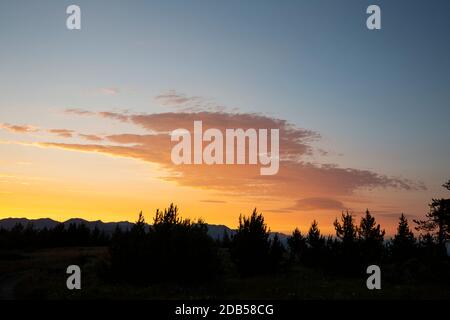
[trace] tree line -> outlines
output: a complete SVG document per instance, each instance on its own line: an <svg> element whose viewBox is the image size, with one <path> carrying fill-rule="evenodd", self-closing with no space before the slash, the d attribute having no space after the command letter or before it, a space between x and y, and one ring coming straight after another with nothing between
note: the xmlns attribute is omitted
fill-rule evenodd
<svg viewBox="0 0 450 320"><path fill-rule="evenodd" d="M151 225L146 223L142 211L131 230L123 230L118 227L110 237L96 228L92 231L83 224L65 226L61 223L52 229L35 230L32 226L17 225L10 230L0 230L0 249L66 246L109 246L109 259L102 268L102 275L109 279L138 284L161 282L192 283L207 282L227 272L227 263L236 274L246 277L261 274L271 274L291 272L298 266L309 267L346 276L354 276L364 274L367 266L373 264L382 266L386 276L394 281L428 281L433 280L450 282L450 265L445 249L445 243L450 237L450 199L433 199L424 220L414 220L415 228L419 233L418 238L414 234L405 215L400 215L395 236L389 240L385 240L385 232L368 209L358 223L353 214L347 211L334 221L335 236L325 236L321 233L318 222L314 220L305 235L297 227L288 238L285 246L276 235L272 236L262 214L255 209L249 216L241 215L238 220L238 227L234 234L225 233L220 239L212 239L207 232L207 226L203 220L193 220L181 218L177 205L172 204L162 211L157 209ZM450 181L443 186L450 190Z"/></svg>
<svg viewBox="0 0 450 320"><path fill-rule="evenodd" d="M82 223L78 224L72 223L66 226L63 222L58 224L52 228L45 227L39 230L34 227L32 223L26 224L18 223L10 229L0 228L0 250L13 249L31 249L62 247L81 246L106 246L110 244L111 237L97 227L91 230L86 224Z"/></svg>

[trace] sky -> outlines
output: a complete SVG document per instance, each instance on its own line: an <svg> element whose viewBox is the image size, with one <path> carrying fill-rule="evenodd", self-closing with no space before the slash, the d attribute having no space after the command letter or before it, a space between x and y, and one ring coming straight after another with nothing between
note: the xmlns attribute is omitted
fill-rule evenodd
<svg viewBox="0 0 450 320"><path fill-rule="evenodd" d="M412 219L423 216L432 197L446 196L442 184L450 178L450 150L449 146L450 92L450 3L446 1L364 1L360 0L268 1L199 1L0 1L0 217L47 217L63 220L73 217L104 221L135 220L141 209L150 222L156 209L175 201L184 217L203 218L209 223L236 227L239 214L249 214L257 206L273 231L291 232L296 226L305 232L314 218L324 233L332 233L332 222L345 209L360 215L368 208L387 231L393 234L400 212ZM252 165L175 166L170 162L171 142L167 132L179 128L192 128L194 119L211 128L280 128L280 154L293 159L281 161L278 175L263 178ZM382 29L373 31L366 29L366 7L375 3L381 7ZM81 9L81 30L67 30L66 25L66 6L77 3Z"/></svg>

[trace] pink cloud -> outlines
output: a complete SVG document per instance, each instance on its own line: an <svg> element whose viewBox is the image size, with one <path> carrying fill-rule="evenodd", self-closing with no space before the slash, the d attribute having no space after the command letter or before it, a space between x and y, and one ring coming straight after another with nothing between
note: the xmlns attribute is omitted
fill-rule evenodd
<svg viewBox="0 0 450 320"><path fill-rule="evenodd" d="M291 209L296 210L306 211L315 210L341 210L345 209L344 204L340 201L335 199L323 197L314 197L310 198L299 199Z"/></svg>
<svg viewBox="0 0 450 320"><path fill-rule="evenodd" d="M167 106L171 106L175 107L188 104L196 103L200 103L203 99L199 97L193 96L188 96L184 94L176 92L175 90L171 90L169 91L156 96L155 100L163 105Z"/></svg>
<svg viewBox="0 0 450 320"><path fill-rule="evenodd" d="M0 128L4 129L11 132L18 133L30 133L39 131L40 130L36 127L29 125L14 125L6 123L2 123L4 124L0 124Z"/></svg>
<svg viewBox="0 0 450 320"><path fill-rule="evenodd" d="M132 158L160 165L163 170L161 174L163 179L176 182L180 185L201 188L249 197L272 198L286 198L305 208L321 207L339 208L343 206L339 201L331 199L352 195L357 189L390 188L409 190L426 188L422 185L405 179L387 176L371 171L352 168L341 168L332 164L324 165L312 164L304 159L313 152L313 142L321 138L317 132L297 127L284 120L258 114L214 112L205 111L199 112L171 112L155 114L135 114L112 112L101 112L95 113L72 109L66 112L81 115L95 115L105 119L130 123L147 130L149 134L117 134L105 136L103 141L110 141L112 145L81 144L41 143L41 146L62 148L70 150L101 153L116 156ZM280 130L280 165L279 174L272 176L260 176L259 167L250 165L175 165L171 162L170 153L173 146L169 134L173 129L182 128L192 131L193 120L203 120L204 130L208 128L216 128L223 131L227 128L243 128L267 129L276 128ZM309 200L297 201L300 197Z"/></svg>
<svg viewBox="0 0 450 320"><path fill-rule="evenodd" d="M99 136L92 134L78 134L78 136L88 141L94 142L98 142L103 141L103 138Z"/></svg>
<svg viewBox="0 0 450 320"><path fill-rule="evenodd" d="M69 108L71 109L66 109L64 112L68 114L80 115L80 116L84 115L87 116L91 115L95 115L95 112L85 110L74 108Z"/></svg>
<svg viewBox="0 0 450 320"><path fill-rule="evenodd" d="M214 103L214 102L198 96L189 96L185 94L172 90L168 91L168 92L158 95L154 98L156 102L164 106L171 107L183 112L199 112L203 111L216 112L224 112L228 109L225 106ZM235 111L237 110L227 110L229 111Z"/></svg>
<svg viewBox="0 0 450 320"><path fill-rule="evenodd" d="M53 133L59 136L63 137L68 138L72 137L74 132L73 130L63 129L49 129L51 130L47 130L51 133Z"/></svg>

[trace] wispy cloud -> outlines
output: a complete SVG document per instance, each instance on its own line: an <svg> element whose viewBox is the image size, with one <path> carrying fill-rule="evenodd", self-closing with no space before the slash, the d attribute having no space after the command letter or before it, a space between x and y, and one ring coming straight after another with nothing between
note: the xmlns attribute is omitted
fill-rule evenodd
<svg viewBox="0 0 450 320"><path fill-rule="evenodd" d="M4 129L11 132L18 133L28 133L35 132L39 131L39 128L29 125L14 125L7 123L2 123L4 124L0 124L0 128Z"/></svg>
<svg viewBox="0 0 450 320"><path fill-rule="evenodd" d="M54 134L55 134L61 137L69 138L73 136L74 131L73 130L65 129L51 129L47 131Z"/></svg>
<svg viewBox="0 0 450 320"><path fill-rule="evenodd" d="M304 211L319 210L342 210L345 208L344 203L338 200L330 198L322 197L314 197L310 198L306 198L302 199L296 201L295 205L288 209Z"/></svg>
<svg viewBox="0 0 450 320"><path fill-rule="evenodd" d="M198 96L189 96L183 93L178 92L175 90L168 90L170 91L158 95L154 98L156 102L164 106L170 107L183 112L200 112L204 111L215 112L235 112L238 110L236 108L230 109L222 105L218 104L211 100Z"/></svg>
<svg viewBox="0 0 450 320"><path fill-rule="evenodd" d="M83 115L95 115L95 112L85 110L74 108L69 108L71 109L67 109L64 111L66 114Z"/></svg>
<svg viewBox="0 0 450 320"><path fill-rule="evenodd" d="M226 193L251 197L280 198L287 198L294 202L297 209L311 210L315 208L342 209L344 205L337 198L352 195L357 189L390 188L409 190L426 188L422 185L402 178L391 177L371 171L354 168L342 168L332 164L313 164L304 159L313 152L313 144L321 137L317 132L297 127L285 120L252 113L200 112L171 112L152 114L139 114L115 112L92 112L72 109L66 111L71 114L94 116L132 124L146 130L149 134L111 134L103 137L103 143L108 141L112 144L79 144L46 142L39 146L62 148L68 150L99 153L115 156L132 158L160 165L163 179L176 182L180 185L220 191ZM215 128L223 131L227 128L260 129L278 128L280 132L280 170L276 176L260 176L257 166L243 165L226 166L222 165L209 166L205 165L185 165L177 166L172 164L170 154L173 145L169 133L176 128L185 128L192 131L193 120L203 120L204 129ZM330 199L324 198L325 194Z"/></svg>
<svg viewBox="0 0 450 320"><path fill-rule="evenodd" d="M205 199L207 200L200 200L200 202L207 203L213 203L222 204L227 203L227 201L217 200L211 200Z"/></svg>
<svg viewBox="0 0 450 320"><path fill-rule="evenodd" d="M197 96L188 96L184 94L178 92L174 90L173 90L168 91L168 92L157 95L154 99L159 103L166 106L184 106L190 104L195 104L199 103L203 101L203 99Z"/></svg>
<svg viewBox="0 0 450 320"><path fill-rule="evenodd" d="M97 89L96 92L102 95L116 95L120 93L120 89L116 87L102 87Z"/></svg>
<svg viewBox="0 0 450 320"><path fill-rule="evenodd" d="M97 135L91 134L78 134L78 136L88 141L94 142L98 142L103 141L103 138Z"/></svg>

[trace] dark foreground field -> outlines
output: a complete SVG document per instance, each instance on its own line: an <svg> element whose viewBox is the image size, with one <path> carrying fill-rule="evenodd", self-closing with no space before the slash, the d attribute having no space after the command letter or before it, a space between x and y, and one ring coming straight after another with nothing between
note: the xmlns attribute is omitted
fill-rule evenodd
<svg viewBox="0 0 450 320"><path fill-rule="evenodd" d="M311 268L295 265L288 271L279 275L261 276L246 278L239 277L231 267L221 276L206 285L191 287L182 287L178 285L167 283L143 286L118 283L99 275L109 255L107 247L73 247L69 248L46 249L27 252L12 251L0 253L0 299L169 299L406 299L450 299L450 289L444 284L415 285L406 283L394 285L382 280L382 290L371 291L366 288L365 278L354 278L336 277ZM80 265L82 272L82 289L70 291L66 287L66 267L72 264ZM227 266L228 255L225 249L221 251L221 258Z"/></svg>

